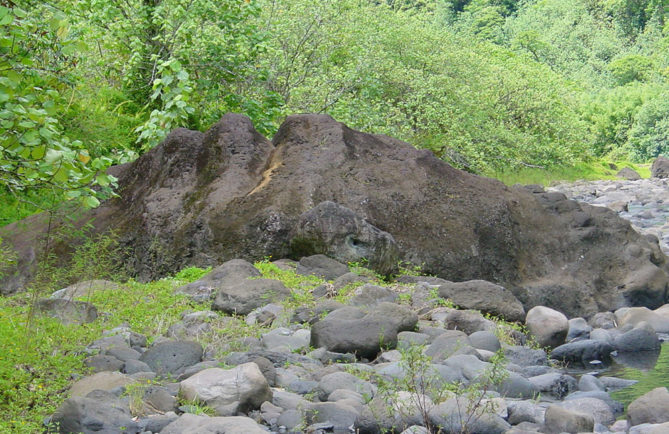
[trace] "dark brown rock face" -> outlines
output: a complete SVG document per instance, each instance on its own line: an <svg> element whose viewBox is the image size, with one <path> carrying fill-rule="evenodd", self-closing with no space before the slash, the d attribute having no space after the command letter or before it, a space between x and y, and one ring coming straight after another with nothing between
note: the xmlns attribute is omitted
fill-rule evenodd
<svg viewBox="0 0 669 434"><path fill-rule="evenodd" d="M666 301L669 266L657 243L640 236L612 211L573 202L560 193L546 193L538 189L510 188L497 181L462 172L437 159L430 151L420 150L396 139L353 131L326 115L299 115L288 117L271 143L255 131L247 117L229 114L204 134L181 129L172 132L163 143L133 163L110 169L119 179L120 195L83 217L94 217L97 230L115 229L130 252L127 267L141 279L156 278L189 265L217 265L233 258L258 259L270 255L275 258L323 253L353 260L357 251L380 269L399 253L400 258L423 266L425 271L452 281L481 279L505 285L527 308L539 304L553 307L573 317L629 305L659 306ZM39 216L26 221L27 229L14 224L1 229L0 236L14 244L22 257L21 269L25 271L35 254L32 246L40 231ZM336 221L346 221L344 230L335 234L339 247L325 246L317 240L330 240L322 229ZM19 290L23 273L4 283L3 293ZM330 209L339 214L331 218L327 214ZM299 228L301 222L316 222Z"/></svg>

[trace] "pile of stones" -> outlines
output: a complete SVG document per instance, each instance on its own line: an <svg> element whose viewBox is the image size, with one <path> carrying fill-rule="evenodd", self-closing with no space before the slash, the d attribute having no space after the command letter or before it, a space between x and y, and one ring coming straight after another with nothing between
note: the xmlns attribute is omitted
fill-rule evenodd
<svg viewBox="0 0 669 434"><path fill-rule="evenodd" d="M324 278L329 282L313 290L315 305L293 307L283 302L291 293L279 280L263 279L254 265L242 260L227 261L201 279L176 290L198 302L211 301L211 310L188 312L162 336L146 337L124 326L111 330L87 347L90 375L73 382L67 399L45 423L52 432L115 433L373 433L387 432L404 433L521 433L536 432L669 433L669 390L659 387L631 403L623 420L623 407L608 394L635 382L605 375L613 359L636 358L642 352L658 355L661 333L669 333L669 304L653 311L639 306L600 313L588 318L568 318L558 311L539 305L528 310L505 288L483 280L454 283L436 277L404 275L390 284L382 284L371 277L350 272L347 266L319 254L298 261L276 260L277 267ZM224 354L198 342L202 335L216 333L215 324L224 323L230 314L242 315L247 323L268 326L260 336L235 337ZM63 302L43 302L43 312L73 323L95 320L83 301L76 309L59 309L69 304L83 284L55 293L52 299ZM333 296L354 284L355 288L347 302L334 301Z"/></svg>

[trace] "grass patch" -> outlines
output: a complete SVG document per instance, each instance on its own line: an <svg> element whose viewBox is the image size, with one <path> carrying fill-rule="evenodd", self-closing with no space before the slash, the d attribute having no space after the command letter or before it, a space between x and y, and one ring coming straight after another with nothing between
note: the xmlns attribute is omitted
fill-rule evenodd
<svg viewBox="0 0 669 434"><path fill-rule="evenodd" d="M592 180L617 179L616 175L618 171L625 167L631 168L639 173L642 178L650 178L650 164L636 164L626 161L618 161L614 162L603 160L597 160L595 161L578 163L572 166L564 166L552 167L547 169L529 168L505 172L493 172L485 175L498 179L507 185L520 184L540 184L546 186L562 181Z"/></svg>
<svg viewBox="0 0 669 434"><path fill-rule="evenodd" d="M145 284L130 281L121 288L93 291L80 299L91 302L98 308L99 316L96 321L83 325L64 325L52 318L30 315L31 294L25 293L0 299L0 348L4 349L0 362L0 432L43 432L43 418L53 413L66 397L73 375L87 375L86 369L81 362L90 355L83 351L87 345L102 336L103 331L126 324L134 331L151 337L163 334L169 325L179 320L184 310L201 310L206 306L193 304L184 296L173 294L174 289L190 281L196 275L207 271L190 269L184 273L179 273L180 278L169 278Z"/></svg>

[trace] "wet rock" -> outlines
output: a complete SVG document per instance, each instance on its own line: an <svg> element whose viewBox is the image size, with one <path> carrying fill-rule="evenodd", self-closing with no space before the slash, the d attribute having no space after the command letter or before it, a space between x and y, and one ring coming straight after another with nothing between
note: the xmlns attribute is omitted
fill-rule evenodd
<svg viewBox="0 0 669 434"><path fill-rule="evenodd" d="M562 345L554 349L551 353L551 358L557 360L574 365L587 365L592 361L609 362L611 359L611 353L614 349L611 345L605 342L592 340L583 340Z"/></svg>
<svg viewBox="0 0 669 434"><path fill-rule="evenodd" d="M661 343L654 329L648 323L640 322L633 329L614 337L613 344L616 350L623 352L627 352L650 351L659 350Z"/></svg>

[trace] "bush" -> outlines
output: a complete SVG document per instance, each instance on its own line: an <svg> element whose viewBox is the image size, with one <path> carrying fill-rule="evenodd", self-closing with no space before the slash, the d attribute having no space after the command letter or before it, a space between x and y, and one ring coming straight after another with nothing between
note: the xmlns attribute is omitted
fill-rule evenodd
<svg viewBox="0 0 669 434"><path fill-rule="evenodd" d="M669 155L669 91L665 91L657 97L646 102L640 109L635 117L635 123L629 134L629 145L635 158L641 161L649 160L660 155Z"/></svg>

